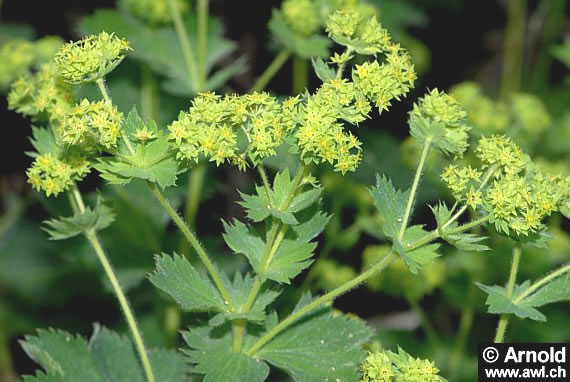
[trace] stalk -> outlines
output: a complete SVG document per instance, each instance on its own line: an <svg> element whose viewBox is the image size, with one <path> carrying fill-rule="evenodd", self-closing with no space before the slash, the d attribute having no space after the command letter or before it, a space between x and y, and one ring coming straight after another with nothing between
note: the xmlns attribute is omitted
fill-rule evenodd
<svg viewBox="0 0 570 382"><path fill-rule="evenodd" d="M567 272L570 272L570 264L568 264L554 271L548 275L539 280L533 284L516 298L513 302L514 304L518 304L525 298L542 286L546 284L555 278Z"/></svg>
<svg viewBox="0 0 570 382"><path fill-rule="evenodd" d="M155 119L158 117L159 103L159 99L157 96L157 83L154 75L151 70L147 65L142 65L142 83L140 95L141 114L144 119Z"/></svg>
<svg viewBox="0 0 570 382"><path fill-rule="evenodd" d="M196 217L197 216L206 173L206 163L200 162L195 167L190 170L184 215L184 219L191 228L195 229Z"/></svg>
<svg viewBox="0 0 570 382"><path fill-rule="evenodd" d="M309 68L308 61L305 59L294 55L293 60L293 91L292 91L294 95L302 93L308 86Z"/></svg>
<svg viewBox="0 0 570 382"><path fill-rule="evenodd" d="M515 283L521 256L521 248L517 245L513 250L513 255L509 278L507 287L506 296L509 300L512 298ZM494 341L496 343L503 343L505 334L509 319L510 314L502 313L500 317Z"/></svg>
<svg viewBox="0 0 570 382"><path fill-rule="evenodd" d="M260 75L251 88L250 92L258 92L263 91L272 78L274 77L284 64L290 56L291 52L286 49L282 49L279 53L261 75Z"/></svg>
<svg viewBox="0 0 570 382"><path fill-rule="evenodd" d="M187 70L191 80L195 92L199 92L203 89L203 85L201 82L201 77L198 72L198 69L187 31L181 17L180 11L178 8L175 0L167 0L169 8L173 21L183 55Z"/></svg>
<svg viewBox="0 0 570 382"><path fill-rule="evenodd" d="M98 238L94 229L89 229L84 232L84 234L97 256L111 284L114 293L118 300L134 340L136 349L140 357L145 375L148 382L154 382L155 380L147 351L145 347L141 332L138 327L133 313L126 297L121 287L115 272ZM70 192L70 198L74 201L71 205L75 212L84 213L85 207L82 197L77 187L75 185Z"/></svg>
<svg viewBox="0 0 570 382"><path fill-rule="evenodd" d="M398 240L402 240L405 230L407 226L410 215L413 208L413 204L415 200L415 196L417 192L417 190L425 164L429 151L431 143L431 139L427 139L424 143L420 159L412 185L406 209L403 216L399 233Z"/></svg>

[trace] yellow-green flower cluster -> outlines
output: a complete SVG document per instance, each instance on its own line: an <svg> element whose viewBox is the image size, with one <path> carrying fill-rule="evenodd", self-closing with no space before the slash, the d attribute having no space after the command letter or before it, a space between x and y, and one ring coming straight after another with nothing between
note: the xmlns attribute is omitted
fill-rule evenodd
<svg viewBox="0 0 570 382"><path fill-rule="evenodd" d="M197 162L201 155L219 164L229 160L241 168L245 168L245 159L248 156L255 161L276 154L275 149L282 144L285 133L294 127L294 122L291 118L297 99L290 100L282 106L275 98L266 93L255 93L241 96L233 95L220 96L213 93L203 93L195 98L189 112L181 112L178 119L169 126L170 136L178 148L177 159L185 159ZM239 151L238 144L238 137L240 133L244 134L248 143L247 148Z"/></svg>
<svg viewBox="0 0 570 382"><path fill-rule="evenodd" d="M391 38L387 30L383 28L377 20L375 15L372 15L368 12L363 12L361 7L346 7L335 12L329 16L326 25L326 30L330 38L337 43L357 52L361 54L374 55L378 53L389 51L392 46Z"/></svg>
<svg viewBox="0 0 570 382"><path fill-rule="evenodd" d="M552 121L548 112L545 106L539 98L530 94L519 93L512 96L512 110L515 123L522 129L533 134L537 134L541 133L549 127Z"/></svg>
<svg viewBox="0 0 570 382"><path fill-rule="evenodd" d="M436 382L445 381L445 379L438 375L439 370L432 361L415 358L408 354L403 349L399 348L397 354L387 350L380 352L370 353L366 360L361 365L362 377L361 382Z"/></svg>
<svg viewBox="0 0 570 382"><path fill-rule="evenodd" d="M354 171L358 166L361 160L361 142L351 133L344 132L344 125L341 120L347 121L354 124L363 121L367 116L370 110L370 106L364 95L355 90L355 85L344 79L326 81L314 95L308 97L306 104L302 107L301 118L301 123L295 135L302 159L308 162L320 163L327 162L334 165L335 170L344 174L348 171Z"/></svg>
<svg viewBox="0 0 570 382"><path fill-rule="evenodd" d="M514 175L520 173L526 166L530 159L522 150L519 146L513 143L511 139L503 135L493 135L490 137L482 137L479 141L476 153L485 168L492 166L498 166L502 173Z"/></svg>
<svg viewBox="0 0 570 382"><path fill-rule="evenodd" d="M54 64L43 64L35 74L26 74L18 78L12 85L7 98L9 108L25 115L34 116L45 112L50 121L56 121L62 118L72 104L73 100L71 89L57 74Z"/></svg>
<svg viewBox="0 0 570 382"><path fill-rule="evenodd" d="M59 73L67 82L75 84L94 81L102 78L110 72L124 59L127 52L131 49L127 40L119 38L112 33L101 32L100 34L86 37L81 40L65 44L57 53L55 57L56 66Z"/></svg>
<svg viewBox="0 0 570 382"><path fill-rule="evenodd" d="M517 236L538 233L544 228L542 221L554 212L564 208L570 199L570 176L558 174L549 174L532 163L527 155L507 137L503 136L481 137L476 153L482 163L482 168L488 168L486 176L477 170L467 167L460 168L454 165L447 166L441 177L447 184L458 201L462 201L470 205L474 209L480 206L489 214L489 222L495 225L496 230L508 234L513 231ZM492 184L487 183L489 179L493 179Z"/></svg>
<svg viewBox="0 0 570 382"><path fill-rule="evenodd" d="M471 128L465 124L467 114L456 100L452 97L437 89L433 89L416 103L414 104L413 109L410 113L410 127L412 136L423 141L430 139L434 145L444 152L460 156L467 150L469 137L468 132Z"/></svg>
<svg viewBox="0 0 570 382"><path fill-rule="evenodd" d="M170 0L120 0L119 5L136 16L154 25L172 23L172 18L168 2ZM179 11L183 13L188 11L188 4L187 0L175 0L176 6Z"/></svg>
<svg viewBox="0 0 570 382"><path fill-rule="evenodd" d="M89 145L98 143L108 148L115 146L121 133L120 126L123 119L123 115L112 103L105 101L91 102L84 98L80 103L70 108L63 118L59 121L58 130L62 142L71 145Z"/></svg>
<svg viewBox="0 0 570 382"><path fill-rule="evenodd" d="M507 106L502 102L495 102L484 94L480 86L473 82L464 82L453 87L450 91L451 96L455 98L464 108L467 112L469 124L482 132L493 133L503 132L509 125L510 121L510 116Z"/></svg>
<svg viewBox="0 0 570 382"><path fill-rule="evenodd" d="M393 99L400 100L400 97L405 96L414 85L414 82L417 77L409 54L397 45L391 45L386 55L386 61L379 65L378 60L368 61L354 67L352 74L353 81L358 90L374 102L380 111L387 110Z"/></svg>
<svg viewBox="0 0 570 382"><path fill-rule="evenodd" d="M282 4L281 8L285 19L293 31L305 36L308 36L318 31L321 25L321 22L318 8L314 1L310 0L285 0Z"/></svg>
<svg viewBox="0 0 570 382"><path fill-rule="evenodd" d="M70 187L74 181L79 180L85 176L90 171L90 165L84 158L77 156L64 159L59 159L50 153L46 154L38 155L35 159L32 165L27 171L28 182L32 187L38 191L44 191L47 196L56 196Z"/></svg>
<svg viewBox="0 0 570 382"><path fill-rule="evenodd" d="M0 89L4 89L18 77L29 72L33 67L46 62L52 59L55 53L63 43L59 37L51 36L46 36L34 42L19 38L10 40L0 47L0 57L3 57L0 61Z"/></svg>

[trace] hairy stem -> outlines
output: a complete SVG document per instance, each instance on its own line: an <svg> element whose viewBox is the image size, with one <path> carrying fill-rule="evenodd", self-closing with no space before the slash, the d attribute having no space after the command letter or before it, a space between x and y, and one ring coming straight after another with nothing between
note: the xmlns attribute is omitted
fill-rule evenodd
<svg viewBox="0 0 570 382"><path fill-rule="evenodd" d="M245 337L246 331L247 321L244 319L240 319L232 321L232 352L240 352L242 347L243 339Z"/></svg>
<svg viewBox="0 0 570 382"><path fill-rule="evenodd" d="M402 240L406 228L412 211L416 193L421 177L429 151L431 143L431 139L427 139L424 143L422 151L415 175L410 192L410 194L404 215L402 219L400 230L398 236L398 240Z"/></svg>
<svg viewBox="0 0 570 382"><path fill-rule="evenodd" d="M531 294L539 288L554 279L567 272L570 272L570 264L565 264L567 265L561 267L539 280L534 283L514 300L513 303L516 304L520 303L525 298Z"/></svg>
<svg viewBox="0 0 570 382"><path fill-rule="evenodd" d="M290 56L290 51L283 49L279 53L261 75L260 75L251 88L251 92L258 92L263 91L269 82L277 73L287 60Z"/></svg>
<svg viewBox="0 0 570 382"><path fill-rule="evenodd" d="M293 87L292 91L293 95L299 94L303 92L308 86L308 82L309 70L308 60L294 55L293 60Z"/></svg>
<svg viewBox="0 0 570 382"><path fill-rule="evenodd" d="M131 309L127 299L121 287L115 272L98 238L94 229L88 229L83 233L94 250L111 284L114 293L118 300L134 340L136 348L139 354L146 377L148 382L154 382L155 380L148 355L144 343L141 333L136 322L135 317ZM71 199L73 199L72 208L77 212L82 214L85 210L85 206L81 194L75 185L71 191Z"/></svg>
<svg viewBox="0 0 570 382"><path fill-rule="evenodd" d="M271 187L264 167L262 163L257 164L258 173L259 172L262 179L262 182L270 204L272 208L277 208L273 199L273 195L271 191Z"/></svg>
<svg viewBox="0 0 570 382"><path fill-rule="evenodd" d="M203 85L201 82L201 77L198 72L198 69L186 28L182 20L181 15L175 0L167 0L169 8L173 21L183 55L187 70L195 92L199 92L203 89Z"/></svg>
<svg viewBox="0 0 570 382"><path fill-rule="evenodd" d="M512 297L521 256L521 249L518 245L513 248L513 254L509 278L508 281L506 293L506 297L510 300ZM496 343L503 343L505 334L509 319L510 314L502 313L500 317L494 341Z"/></svg>
<svg viewBox="0 0 570 382"><path fill-rule="evenodd" d="M193 247L206 268L229 309L233 312L234 306L229 293L224 285L218 272L214 265L195 235L172 206L157 186L153 183L147 183L152 193L162 206L168 213L176 225L181 231L187 240Z"/></svg>
<svg viewBox="0 0 570 382"><path fill-rule="evenodd" d="M343 62L338 65L336 76L337 79L342 79L344 68L346 64L346 62ZM352 53L352 48L348 47L347 47L345 51L345 53L349 58Z"/></svg>
<svg viewBox="0 0 570 382"><path fill-rule="evenodd" d="M207 78L207 53L208 31L209 0L198 0L197 10L198 44L198 58L200 78L200 84L202 84L201 88L206 84Z"/></svg>
<svg viewBox="0 0 570 382"><path fill-rule="evenodd" d="M307 305L290 315L256 341L246 352L247 355L252 356L269 341L300 318L314 309L349 291L377 273L381 271L393 262L398 256L391 250L384 258L366 271L350 281L317 298Z"/></svg>

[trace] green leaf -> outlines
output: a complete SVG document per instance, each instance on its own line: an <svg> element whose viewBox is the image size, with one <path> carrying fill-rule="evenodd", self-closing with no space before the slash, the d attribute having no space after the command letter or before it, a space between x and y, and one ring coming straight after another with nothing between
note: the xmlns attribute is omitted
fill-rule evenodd
<svg viewBox="0 0 570 382"><path fill-rule="evenodd" d="M63 149L58 145L53 134L49 129L32 126L32 137L30 140L33 146L40 155L52 153L55 157L59 157L63 153Z"/></svg>
<svg viewBox="0 0 570 382"><path fill-rule="evenodd" d="M486 304L489 305L488 312L498 314L506 313L515 315L520 318L528 318L539 321L546 321L546 317L537 308L552 303L570 300L570 277L567 275L556 278L543 286L518 302L519 298L531 285L530 281L526 281L519 285L515 285L512 300L506 296L506 288L498 286L488 286L477 282L477 286L488 294Z"/></svg>
<svg viewBox="0 0 570 382"><path fill-rule="evenodd" d="M37 336L26 336L24 341L20 341L22 346L27 355L44 368L48 375L60 376L63 380L72 381L92 382L91 381L103 382L104 379L98 370L96 363L90 354L87 342L81 337L75 336L63 331L49 330L38 330Z"/></svg>
<svg viewBox="0 0 570 382"><path fill-rule="evenodd" d="M310 259L313 255L313 252L317 245L316 243L310 243L302 242L294 238L285 238L282 242L269 265L262 275L277 282L289 284L292 279L312 263Z"/></svg>
<svg viewBox="0 0 570 382"><path fill-rule="evenodd" d="M134 177L156 183L163 189L176 184L177 176L181 171L178 168L178 164L171 153L168 152L170 145L168 141L168 136L162 136L149 143L136 145L136 152L134 156L130 156L128 163L120 158L114 157L107 157L99 159L99 162L93 166L101 173L101 176L112 184L124 185L129 183Z"/></svg>
<svg viewBox="0 0 570 382"><path fill-rule="evenodd" d="M440 256L437 251L441 245L437 243L425 245L412 251L404 250L403 254L399 252L403 258L408 268L413 274L417 274L421 267L425 265L432 264L436 258ZM415 225L407 228L404 233L402 249L405 248L426 236L428 232L424 230L422 225Z"/></svg>
<svg viewBox="0 0 570 382"><path fill-rule="evenodd" d="M297 382L330 381L356 381L360 377L358 365L367 356L362 348L363 344L370 339L374 332L371 328L367 327L364 321L341 314L333 314L330 309L325 308L307 316L279 334L257 352L256 356L285 371ZM300 300L297 309L311 301L309 297Z"/></svg>
<svg viewBox="0 0 570 382"><path fill-rule="evenodd" d="M142 369L138 365L138 359L134 349L129 341L117 334L95 323L93 333L89 343L89 349L92 357L104 381L145 381Z"/></svg>
<svg viewBox="0 0 570 382"><path fill-rule="evenodd" d="M246 256L254 270L257 272L260 270L261 261L265 248L265 242L253 228L247 226L238 220L234 220L234 224L230 224L223 222L225 233L223 236L226 243L235 253L242 254Z"/></svg>
<svg viewBox="0 0 570 382"><path fill-rule="evenodd" d="M113 222L115 217L111 209L101 202L99 197L93 210L89 207L85 207L84 212L78 212L70 217L62 217L45 221L42 229L49 234L51 240L60 240L73 237L92 229L96 231L102 230L108 227Z"/></svg>
<svg viewBox="0 0 570 382"><path fill-rule="evenodd" d="M451 217L453 213L453 210L450 210L444 202L439 202L435 207L429 206L432 211L436 220L438 228L441 230L446 223L448 222Z"/></svg>
<svg viewBox="0 0 570 382"><path fill-rule="evenodd" d="M23 380L36 382L75 381L87 382L94 381L117 381L142 382L146 381L142 367L131 343L127 337L121 336L95 323L93 334L88 344L82 337L74 336L64 331L48 330L38 330L37 336L26 336L25 340L20 342L25 352L45 369L46 374L37 373L35 377L27 377ZM166 382L180 382L188 372L188 368L182 356L174 351L158 350L149 350L149 356L154 375L157 381Z"/></svg>
<svg viewBox="0 0 570 382"><path fill-rule="evenodd" d="M313 188L303 192L296 196L285 206L288 196L294 192L295 185L290 176L288 168L284 170L276 174L273 185L273 189L269 190L273 202L275 203L275 207L271 206L270 199L265 188L260 186L256 186L256 195L249 195L241 193L242 201L238 203L243 206L246 210L248 218L256 222L262 221L269 216L273 216L285 224L290 225L300 224L295 214L309 207L318 201L321 192L320 188Z"/></svg>
<svg viewBox="0 0 570 382"><path fill-rule="evenodd" d="M383 230L385 235L395 241L398 234L402 223L402 219L406 208L409 196L409 190L404 192L395 189L390 179L384 176L377 175L376 180L376 186L369 190L375 205L379 212L381 217Z"/></svg>
<svg viewBox="0 0 570 382"><path fill-rule="evenodd" d="M464 251L477 252L491 250L487 245L478 243L488 238L485 236L480 236L470 233L462 232L457 234L445 235L444 234L443 239L460 250Z"/></svg>
<svg viewBox="0 0 570 382"><path fill-rule="evenodd" d="M175 254L171 256L163 254L162 256L156 256L156 269L149 277L150 281L157 287L173 297L182 308L186 311L210 311L212 310L220 312L226 311L226 307L223 300L212 281L198 272L190 263L187 259L179 255Z"/></svg>
<svg viewBox="0 0 570 382"><path fill-rule="evenodd" d="M328 65L321 57L313 57L311 60L315 73L322 82L325 82L336 79L336 74L335 70Z"/></svg>
<svg viewBox="0 0 570 382"><path fill-rule="evenodd" d="M204 374L203 382L262 382L269 376L269 366L265 363L248 356L241 352L233 352L231 349L231 332L225 328L212 329L208 327L198 327L182 333L184 340L192 349L190 350L182 350L188 355L190 362L196 364L192 371L196 373Z"/></svg>
<svg viewBox="0 0 570 382"><path fill-rule="evenodd" d="M213 317L209 322L209 326L219 326L230 320L241 319L245 319L251 322L263 322L266 318L266 307L274 301L280 293L266 284L262 287L253 305L249 311L242 313L241 312L254 285L254 277L248 273L243 277L239 271L235 274L233 283L228 283L227 287L230 293L232 302L236 308L237 312L226 312L220 313Z"/></svg>
<svg viewBox="0 0 570 382"><path fill-rule="evenodd" d="M329 49L331 42L329 39L317 34L306 37L296 33L289 27L284 17L280 11L276 9L273 9L272 17L268 25L269 29L275 37L283 46L297 55L303 58L309 59L314 56L325 57L329 57Z"/></svg>

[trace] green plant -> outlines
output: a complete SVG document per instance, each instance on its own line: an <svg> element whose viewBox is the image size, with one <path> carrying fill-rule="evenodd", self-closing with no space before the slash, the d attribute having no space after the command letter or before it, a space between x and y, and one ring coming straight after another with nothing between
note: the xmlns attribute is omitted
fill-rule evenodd
<svg viewBox="0 0 570 382"><path fill-rule="evenodd" d="M96 324L90 342L62 331L42 330L21 342L26 352L46 370L24 380L182 380L191 374L206 381L264 381L273 366L297 381L332 380L341 381L443 381L432 361L412 357L399 347L397 354L385 349L367 356L363 348L371 342L374 332L363 320L332 310L333 300L364 283L382 285L378 275L393 264L408 277L427 278L422 288L404 290L411 304L442 282L429 275L439 273L442 240L461 251L474 252L489 250L478 228L507 237L513 250L513 263L506 288L477 284L488 296L489 313L501 314L495 341L502 342L510 314L544 321L540 306L569 298L568 264L534 282L515 283L522 243L544 244L547 217L556 212L567 213L570 201L570 177L536 162L506 135L484 135L476 125L477 148L468 152L474 119L455 98L435 88L416 101L408 116L409 132L420 151L410 189L398 190L387 174L377 175L376 184L368 189L374 215L361 224L383 241L366 256L367 264L359 275L345 268L341 279L330 276L320 297L304 292L288 315L278 318L276 300L292 289L292 280L312 265L317 245L315 238L324 231L333 217L322 209L321 197L327 186L318 179L318 168L328 166L341 175L356 171L363 159L363 143L351 128L371 118L373 112L383 113L412 90L417 75L410 55L378 22L375 8L356 2L288 0L274 14L269 28L286 46L247 95L213 93L242 67L239 61L210 75L214 59L233 48L214 33L208 20L208 1L199 0L197 18L182 19L183 1L167 0L151 3L157 7L151 15L143 2L122 1L120 6L130 13L100 11L83 23L83 30L109 29L62 46L51 60L14 81L8 96L9 107L34 120L32 164L27 173L29 185L49 196L67 195L72 214L47 220L42 228L56 241L83 235L102 266L126 320L134 348L126 338ZM99 236L116 218L110 202L101 196L87 204L77 184L93 171L120 193L139 183L169 217L186 241L171 255L156 249L154 269L147 278L183 311L192 313L192 323L181 334L187 346L181 352L148 349L122 284L125 279L115 271ZM194 231L206 163L235 166L240 171L257 170L261 182L252 193L239 192L247 220L224 221L223 241L235 254L244 255L250 267L227 274ZM321 84L314 93L307 92L282 99L261 91L290 52L311 61ZM440 175L456 202L451 208L442 200L431 207L437 227L429 232L423 224L412 224L423 179L432 153L438 161L452 161ZM111 94L113 72L129 54L142 63L141 115L131 104L127 114L119 96ZM157 112L157 81L169 95L193 95L191 107L166 124ZM543 113L525 114L535 99L518 94L511 107L522 130L549 124ZM457 89L477 110L487 108L500 115L506 106L491 104L475 88ZM184 216L180 216L170 196L184 172L190 172ZM271 174L265 167L285 149L296 164ZM320 275L340 269L331 259L324 259L314 267ZM101 98L73 95L94 84ZM176 47L181 52L170 61L161 55ZM502 115L488 129L502 132ZM343 49L329 56L332 41ZM152 34L161 41L150 45L145 39ZM317 34L323 25L330 39ZM189 42L198 40L197 51Z"/></svg>

